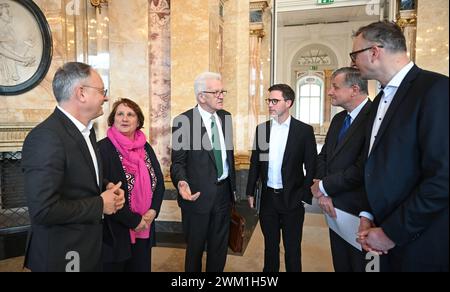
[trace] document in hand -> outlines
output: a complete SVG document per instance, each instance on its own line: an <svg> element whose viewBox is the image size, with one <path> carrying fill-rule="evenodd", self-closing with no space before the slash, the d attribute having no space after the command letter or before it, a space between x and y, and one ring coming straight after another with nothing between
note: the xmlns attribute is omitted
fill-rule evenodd
<svg viewBox="0 0 450 292"><path fill-rule="evenodd" d="M353 215L336 208L335 209L337 217L336 219L331 218L329 215L325 214L326 220L329 227L331 229L336 233L342 238L357 249L362 251L361 245L356 241L358 229L359 229L360 220L359 217Z"/></svg>

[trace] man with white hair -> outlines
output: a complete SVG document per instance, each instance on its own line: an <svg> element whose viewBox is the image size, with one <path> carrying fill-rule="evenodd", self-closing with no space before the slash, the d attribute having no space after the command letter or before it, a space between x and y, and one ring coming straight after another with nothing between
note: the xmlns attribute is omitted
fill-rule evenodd
<svg viewBox="0 0 450 292"><path fill-rule="evenodd" d="M195 81L195 93L198 105L175 118L172 135L172 164L170 169L172 181L179 193L178 202L182 212L182 221L187 245L186 249L185 268L186 272L201 272L203 251L207 245L206 272L222 272L225 266L228 244L231 206L236 188L235 177L232 124L231 114L223 110L224 98L227 92L223 87L220 74L205 72L198 76Z"/></svg>

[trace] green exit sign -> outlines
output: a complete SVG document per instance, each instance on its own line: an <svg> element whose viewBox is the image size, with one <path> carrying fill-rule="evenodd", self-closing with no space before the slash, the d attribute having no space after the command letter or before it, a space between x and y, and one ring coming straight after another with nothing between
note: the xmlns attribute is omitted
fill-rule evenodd
<svg viewBox="0 0 450 292"><path fill-rule="evenodd" d="M317 0L317 4L321 5L332 4L334 3L334 0Z"/></svg>

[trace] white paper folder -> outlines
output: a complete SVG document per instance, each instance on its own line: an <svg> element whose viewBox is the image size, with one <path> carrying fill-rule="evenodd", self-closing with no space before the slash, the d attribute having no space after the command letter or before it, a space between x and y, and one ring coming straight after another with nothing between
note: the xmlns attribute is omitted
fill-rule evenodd
<svg viewBox="0 0 450 292"><path fill-rule="evenodd" d="M360 222L360 218L336 208L335 209L337 217L336 219L331 218L329 215L325 214L326 220L329 227L331 229L342 238L357 249L362 251L362 247L356 240Z"/></svg>

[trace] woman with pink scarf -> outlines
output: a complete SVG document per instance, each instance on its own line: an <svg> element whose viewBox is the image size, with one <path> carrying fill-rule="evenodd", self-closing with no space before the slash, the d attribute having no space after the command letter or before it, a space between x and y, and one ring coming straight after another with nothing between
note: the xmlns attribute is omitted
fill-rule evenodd
<svg viewBox="0 0 450 292"><path fill-rule="evenodd" d="M123 209L110 216L105 216L103 246L104 272L151 272L151 249L155 244L155 219L158 215L165 191L163 174L156 156L145 135L141 130L144 123L144 115L136 103L128 99L121 99L114 103L112 111L108 119L109 128L107 133L107 137L98 143L103 165L104 178L109 181L121 181L125 192L126 204Z"/></svg>

